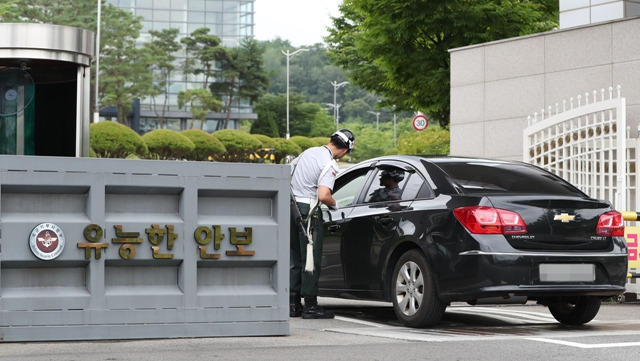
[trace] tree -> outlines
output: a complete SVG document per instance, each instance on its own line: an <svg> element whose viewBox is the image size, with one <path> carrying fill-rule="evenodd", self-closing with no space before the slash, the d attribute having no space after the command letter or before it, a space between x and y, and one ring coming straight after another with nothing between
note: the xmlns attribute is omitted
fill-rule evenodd
<svg viewBox="0 0 640 361"><path fill-rule="evenodd" d="M0 0L0 14L2 11L3 3L14 4L13 10L9 10L7 18L3 21L18 22L42 23L71 26L96 31L96 19L97 9L95 0L20 0L14 1Z"/></svg>
<svg viewBox="0 0 640 361"><path fill-rule="evenodd" d="M318 104L305 102L304 98L301 94L293 93L289 97L289 126L291 135L318 136L327 136L327 132L330 134L333 123L326 113ZM271 121L273 120L277 126L277 134L273 134L262 133L274 137L279 137L286 134L286 94L281 94L277 95L265 94L255 104L254 110L258 115L258 126L252 129L252 133L258 133L256 129L262 129L271 130Z"/></svg>
<svg viewBox="0 0 640 361"><path fill-rule="evenodd" d="M448 155L450 152L450 132L439 127L431 127L426 130L419 132L408 132L403 134L398 140L398 144L397 149L399 154L411 154L434 155Z"/></svg>
<svg viewBox="0 0 640 361"><path fill-rule="evenodd" d="M189 36L181 39L181 41L186 47L187 58L184 64L184 74L204 75L203 88L208 90L208 84L209 78L215 76L215 65L216 61L221 61L227 58L227 50L221 44L220 38L214 35L209 34L209 28L198 28L192 32Z"/></svg>
<svg viewBox="0 0 640 361"><path fill-rule="evenodd" d="M272 112L264 112L263 114L258 116L258 117L251 125L250 134L262 134L271 137L279 137L279 133L277 124L275 118L275 114Z"/></svg>
<svg viewBox="0 0 640 361"><path fill-rule="evenodd" d="M171 72L175 69L176 53L182 48L180 44L177 40L178 30L176 27L159 31L152 30L148 31L153 38L144 44L145 52L151 55L152 63L150 68L153 72L153 85L151 89L151 94L154 110L158 118L158 122L161 128L163 127L165 114L169 97L169 80ZM155 100L158 95L163 95L163 101L159 111Z"/></svg>
<svg viewBox="0 0 640 361"><path fill-rule="evenodd" d="M341 17L332 18L333 23L327 38L329 56L335 64L345 69L351 82L367 90L384 96L383 106L396 106L398 110L417 110L428 114L446 128L449 123L449 49L553 29L558 15L558 3L547 0L457 0L447 1L425 0L349 0L340 5Z"/></svg>
<svg viewBox="0 0 640 361"><path fill-rule="evenodd" d="M0 22L18 22L20 13L18 7L14 6L15 2L14 0L0 0Z"/></svg>
<svg viewBox="0 0 640 361"><path fill-rule="evenodd" d="M226 116L223 128L228 128L233 102L236 96L247 99L253 104L267 89L269 82L268 74L263 69L262 63L263 61L262 56L264 52L264 46L260 46L257 41L250 38L246 38L242 40L240 47L228 50L226 59L221 62L221 67L217 81L210 85L211 92L214 94L225 94L227 98L226 112Z"/></svg>
<svg viewBox="0 0 640 361"><path fill-rule="evenodd" d="M192 119L190 128L193 128L194 120L200 120L201 124L200 129L204 129L204 123L208 111L219 111L222 106L222 102L219 100L214 98L212 94L206 89L198 88L200 89L192 89L185 91L178 92L178 102L179 108L183 108L186 104L190 104L190 109L192 113Z"/></svg>
<svg viewBox="0 0 640 361"><path fill-rule="evenodd" d="M151 62L151 56L142 49L136 47L135 42L139 35L142 26L140 22L142 18L133 16L129 11L119 9L110 4L104 6L103 26L104 30L101 41L101 74L99 86L99 91L102 95L101 105L112 105L117 108L117 121L128 126L127 115L131 108L132 101L136 97L143 97L148 94L152 84L152 73L149 69Z"/></svg>

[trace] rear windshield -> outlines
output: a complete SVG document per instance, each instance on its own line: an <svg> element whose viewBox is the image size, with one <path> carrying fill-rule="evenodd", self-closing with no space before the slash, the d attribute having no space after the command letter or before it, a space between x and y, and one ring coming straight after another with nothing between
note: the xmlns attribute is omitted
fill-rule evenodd
<svg viewBox="0 0 640 361"><path fill-rule="evenodd" d="M437 165L447 173L457 185L467 193L481 192L486 193L487 191L494 192L535 193L576 196L585 197L583 193L564 180L550 173L538 168L524 164L502 163L484 163L438 162Z"/></svg>

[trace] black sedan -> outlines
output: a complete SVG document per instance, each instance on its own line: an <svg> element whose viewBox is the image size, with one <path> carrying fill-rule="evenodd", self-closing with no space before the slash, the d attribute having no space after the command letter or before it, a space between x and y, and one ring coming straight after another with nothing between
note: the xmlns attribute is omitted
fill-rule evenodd
<svg viewBox="0 0 640 361"><path fill-rule="evenodd" d="M552 315L561 323L575 325L589 322L597 315L602 300L625 292L627 270L627 249L622 216L607 202L591 198L558 176L534 166L520 162L448 157L388 156L362 162L341 173L336 180L333 194L339 205L337 212L322 208L324 223L323 263L319 283L319 296L391 301L397 316L404 325L414 327L433 326L440 321L450 302L466 302L472 305L536 302L548 307Z"/></svg>

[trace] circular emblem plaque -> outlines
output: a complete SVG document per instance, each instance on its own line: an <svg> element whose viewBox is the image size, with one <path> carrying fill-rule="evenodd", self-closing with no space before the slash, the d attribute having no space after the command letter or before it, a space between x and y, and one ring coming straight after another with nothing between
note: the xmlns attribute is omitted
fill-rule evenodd
<svg viewBox="0 0 640 361"><path fill-rule="evenodd" d="M43 260L51 260L57 258L63 251L65 243L65 237L60 227L52 223L42 223L35 227L30 234L29 241L31 250L36 257Z"/></svg>

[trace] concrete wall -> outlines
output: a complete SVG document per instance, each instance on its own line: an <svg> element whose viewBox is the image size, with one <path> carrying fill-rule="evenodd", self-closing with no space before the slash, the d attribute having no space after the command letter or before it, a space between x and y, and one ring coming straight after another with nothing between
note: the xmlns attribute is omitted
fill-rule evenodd
<svg viewBox="0 0 640 361"><path fill-rule="evenodd" d="M527 117L548 107L585 93L620 85L622 94L627 100L627 123L632 131L632 137L636 137L640 115L640 43L637 39L640 32L640 18L636 17L599 24L554 31L451 50L451 154L506 159L522 160L522 132L527 124Z"/></svg>
<svg viewBox="0 0 640 361"><path fill-rule="evenodd" d="M226 336L283 335L289 334L288 298L289 240L289 166L227 163L11 156L0 156L0 341L25 341Z"/></svg>

